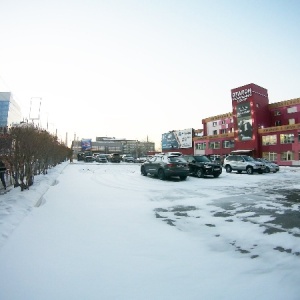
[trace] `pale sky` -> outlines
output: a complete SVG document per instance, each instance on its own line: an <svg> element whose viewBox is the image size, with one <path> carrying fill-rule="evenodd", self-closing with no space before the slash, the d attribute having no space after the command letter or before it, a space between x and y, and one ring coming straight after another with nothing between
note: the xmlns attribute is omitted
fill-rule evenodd
<svg viewBox="0 0 300 300"><path fill-rule="evenodd" d="M144 140L148 139L160 147L161 135L171 130L196 129L202 128L202 119L231 111L230 89L244 85L254 83L267 89L271 103L300 97L300 1L277 0L253 1L195 1L157 0L151 1L131 0L127 1L113 0L58 0L46 1L0 0L0 34L1 38L0 57L0 91L11 91L21 107L25 118L29 116L31 98L41 98L41 113L40 126L45 127L54 132L57 128L58 135L64 140L67 132L69 147L75 133L77 138L90 138L94 140L99 136Z"/></svg>

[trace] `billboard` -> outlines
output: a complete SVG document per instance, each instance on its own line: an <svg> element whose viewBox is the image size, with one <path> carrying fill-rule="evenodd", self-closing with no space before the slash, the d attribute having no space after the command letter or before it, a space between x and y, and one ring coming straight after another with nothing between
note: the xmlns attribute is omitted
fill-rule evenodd
<svg viewBox="0 0 300 300"><path fill-rule="evenodd" d="M91 150L92 146L92 139L82 139L81 142L81 151Z"/></svg>
<svg viewBox="0 0 300 300"><path fill-rule="evenodd" d="M190 148L192 147L193 129L191 128L189 129L179 130L175 131L171 131L167 133L162 134L162 150L169 149Z"/></svg>
<svg viewBox="0 0 300 300"><path fill-rule="evenodd" d="M241 103L236 106L237 112L238 133L238 137L240 141L252 140L253 131L253 127L251 113L250 103L248 102L243 102L245 103Z"/></svg>

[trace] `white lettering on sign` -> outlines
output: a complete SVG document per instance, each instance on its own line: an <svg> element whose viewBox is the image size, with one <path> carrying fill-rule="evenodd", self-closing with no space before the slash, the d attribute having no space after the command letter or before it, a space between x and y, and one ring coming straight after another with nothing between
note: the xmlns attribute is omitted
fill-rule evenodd
<svg viewBox="0 0 300 300"><path fill-rule="evenodd" d="M249 89L245 89L235 92L232 93L232 101L237 101L237 103L245 101L251 96L252 96L252 92L251 88L247 88Z"/></svg>

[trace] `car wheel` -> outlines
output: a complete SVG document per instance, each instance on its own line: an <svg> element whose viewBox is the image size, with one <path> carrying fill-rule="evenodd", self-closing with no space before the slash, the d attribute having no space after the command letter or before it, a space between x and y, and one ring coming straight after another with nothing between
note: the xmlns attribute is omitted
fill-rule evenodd
<svg viewBox="0 0 300 300"><path fill-rule="evenodd" d="M249 173L249 175L253 174L253 168L251 167L247 167L246 171L248 175Z"/></svg>
<svg viewBox="0 0 300 300"><path fill-rule="evenodd" d="M204 176L203 170L202 169L198 169L196 172L196 176L199 178L203 178Z"/></svg>
<svg viewBox="0 0 300 300"><path fill-rule="evenodd" d="M225 168L225 169L227 173L231 173L232 171L232 169L230 165L227 165Z"/></svg>
<svg viewBox="0 0 300 300"><path fill-rule="evenodd" d="M141 169L141 173L143 176L147 176L147 171L146 173L145 167L142 167Z"/></svg>
<svg viewBox="0 0 300 300"><path fill-rule="evenodd" d="M214 174L213 177L215 178L217 178L221 175L219 174Z"/></svg>
<svg viewBox="0 0 300 300"><path fill-rule="evenodd" d="M164 180L166 177L164 171L165 170L159 169L158 172L158 177L160 180Z"/></svg>
<svg viewBox="0 0 300 300"><path fill-rule="evenodd" d="M268 167L266 167L265 171L266 173L270 173L270 168Z"/></svg>
<svg viewBox="0 0 300 300"><path fill-rule="evenodd" d="M183 175L185 176L181 175L183 176L180 176L181 181L182 180L186 180L187 176Z"/></svg>

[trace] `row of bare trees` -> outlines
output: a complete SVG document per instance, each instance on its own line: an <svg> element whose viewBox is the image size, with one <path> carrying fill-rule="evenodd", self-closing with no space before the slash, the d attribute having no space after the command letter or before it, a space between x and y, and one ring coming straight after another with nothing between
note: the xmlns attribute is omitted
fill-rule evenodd
<svg viewBox="0 0 300 300"><path fill-rule="evenodd" d="M12 127L7 130L7 132L0 134L0 159L4 162L11 177L12 183L15 187L21 187L21 190L28 189L33 183L34 179L34 175L43 174L47 174L49 168L53 167L67 159L72 158L72 150L59 142L56 136L52 135L47 131L26 123L21 126Z"/></svg>

